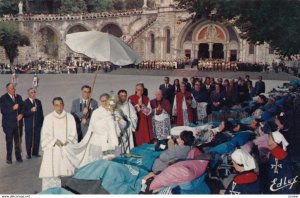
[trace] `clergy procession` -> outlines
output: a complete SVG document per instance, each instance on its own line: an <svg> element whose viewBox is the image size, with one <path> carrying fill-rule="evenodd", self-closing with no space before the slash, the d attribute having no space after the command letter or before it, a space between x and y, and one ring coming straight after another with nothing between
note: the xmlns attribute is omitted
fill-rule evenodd
<svg viewBox="0 0 300 198"><path fill-rule="evenodd" d="M39 99L36 91L38 79L36 74L33 83L36 87L28 89L26 99L16 92L16 82L12 81L6 85L7 92L0 99L2 118L2 124L6 142L6 164L14 164L13 153L14 148L16 163L23 163L24 152L27 160L42 157L39 176L42 181L42 194L211 194L297 194L298 176L289 155L295 148L294 136L299 125L296 120L299 113L295 107L299 105L300 82L296 80L265 93L265 83L260 75L254 84L248 75L244 78L226 79L207 77L198 77L175 79L173 85L169 77L165 77L153 96L148 95L148 90L142 82L136 84L134 94L122 88L117 92L103 93L97 98L92 98L93 86L83 85L78 92L81 96L74 99L70 109L65 109L65 102L61 96L57 96L52 99L53 111L45 116L43 112L44 103ZM26 151L21 150L21 143L26 144ZM25 137L23 142L23 128Z"/></svg>

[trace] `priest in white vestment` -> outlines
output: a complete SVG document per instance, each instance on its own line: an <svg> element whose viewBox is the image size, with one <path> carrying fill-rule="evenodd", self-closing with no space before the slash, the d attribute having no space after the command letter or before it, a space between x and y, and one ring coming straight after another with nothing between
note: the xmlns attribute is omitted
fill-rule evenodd
<svg viewBox="0 0 300 198"><path fill-rule="evenodd" d="M63 99L59 97L53 99L53 104L55 111L49 114L45 117L41 133L41 145L43 152L43 157L40 170L39 177L42 178L42 189L45 190L49 188L57 187L61 187L61 181L59 177L64 176L69 176L73 175L74 171L74 167L69 164L64 151L67 145L74 144L77 142L77 134L75 121L72 115L64 111L64 106Z"/></svg>
<svg viewBox="0 0 300 198"><path fill-rule="evenodd" d="M125 153L129 153L130 149L134 148L134 143L133 132L135 132L137 125L137 121L138 119L136 111L132 104L127 100L127 91L125 90L120 90L118 93L118 99L117 108L119 112L121 117L122 117L124 121L123 123L121 119L120 123L122 129L122 134L119 142L121 146L122 151L120 152Z"/></svg>
<svg viewBox="0 0 300 198"><path fill-rule="evenodd" d="M69 145L66 149L67 153L66 155L70 161L69 163L73 165L75 168L79 168L97 160L104 159L110 159L115 157L115 151L119 144L118 139L121 133L120 122L124 122L118 112L112 112L109 103L110 103L108 94L102 94L100 97L100 104L98 108L93 111L91 118L89 127L87 133L81 142L77 144L73 145Z"/></svg>

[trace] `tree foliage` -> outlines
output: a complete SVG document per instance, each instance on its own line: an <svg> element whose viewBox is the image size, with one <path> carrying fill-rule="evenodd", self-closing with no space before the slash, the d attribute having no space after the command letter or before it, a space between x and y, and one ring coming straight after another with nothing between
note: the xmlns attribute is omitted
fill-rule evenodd
<svg viewBox="0 0 300 198"><path fill-rule="evenodd" d="M187 9L191 12L195 13L194 18L206 18L212 20L217 20L222 22L229 23L239 28L241 32L240 36L245 39L250 43L261 44L265 42L269 43L280 55L288 57L300 53L300 6L300 1L296 0L217 0L177 0L179 3L179 7Z"/></svg>
<svg viewBox="0 0 300 198"><path fill-rule="evenodd" d="M143 5L143 0L126 0L125 3L125 7L127 10L134 9L141 9Z"/></svg>
<svg viewBox="0 0 300 198"><path fill-rule="evenodd" d="M113 9L116 10L124 10L125 6L124 0L114 0L112 1L113 5Z"/></svg>
<svg viewBox="0 0 300 198"><path fill-rule="evenodd" d="M89 12L101 12L111 10L112 8L113 3L112 0L86 0L87 10Z"/></svg>
<svg viewBox="0 0 300 198"><path fill-rule="evenodd" d="M0 15L13 14L17 14L18 12L18 5L19 1L15 0L0 0Z"/></svg>
<svg viewBox="0 0 300 198"><path fill-rule="evenodd" d="M76 13L83 13L87 12L87 6L85 1L83 0L61 0L60 8L59 9L59 13L63 14Z"/></svg>
<svg viewBox="0 0 300 198"><path fill-rule="evenodd" d="M9 22L0 22L0 46L3 46L4 49L6 54L9 59L11 64L12 64L14 60L18 55L18 46L30 45L30 43L29 39L24 33L20 32L18 27L16 24Z"/></svg>

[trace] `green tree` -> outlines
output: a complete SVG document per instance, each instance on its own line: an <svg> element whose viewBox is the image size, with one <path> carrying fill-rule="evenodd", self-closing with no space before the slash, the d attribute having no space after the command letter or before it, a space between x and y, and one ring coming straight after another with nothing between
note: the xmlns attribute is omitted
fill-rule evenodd
<svg viewBox="0 0 300 198"><path fill-rule="evenodd" d="M11 14L18 14L18 5L19 1L15 0L0 0L0 15Z"/></svg>
<svg viewBox="0 0 300 198"><path fill-rule="evenodd" d="M112 1L113 5L114 6L112 6L114 10L124 10L125 6L124 0L114 0Z"/></svg>
<svg viewBox="0 0 300 198"><path fill-rule="evenodd" d="M150 8L154 8L155 6L155 0L148 0L147 2L147 6Z"/></svg>
<svg viewBox="0 0 300 198"><path fill-rule="evenodd" d="M177 0L179 3L179 7L187 9L191 12L195 13L194 18L206 18L212 20L217 20L225 23L229 23L239 28L241 32L240 36L244 39L251 43L260 44L267 42L282 56L287 57L300 53L300 6L300 1L296 0L217 0Z"/></svg>
<svg viewBox="0 0 300 198"><path fill-rule="evenodd" d="M5 50L5 52L10 61L11 65L13 64L14 60L18 55L18 46L30 45L30 42L27 36L19 30L18 26L14 23L8 22L0 22L0 46L4 46L3 47Z"/></svg>
<svg viewBox="0 0 300 198"><path fill-rule="evenodd" d="M125 7L127 10L134 9L141 9L143 5L143 0L125 0Z"/></svg>
<svg viewBox="0 0 300 198"><path fill-rule="evenodd" d="M112 0L86 0L86 3L88 12L100 12L107 11L111 10L113 5Z"/></svg>
<svg viewBox="0 0 300 198"><path fill-rule="evenodd" d="M86 3L84 0L61 0L60 8L59 8L58 12L62 14L77 13L83 13L87 12L87 8Z"/></svg>

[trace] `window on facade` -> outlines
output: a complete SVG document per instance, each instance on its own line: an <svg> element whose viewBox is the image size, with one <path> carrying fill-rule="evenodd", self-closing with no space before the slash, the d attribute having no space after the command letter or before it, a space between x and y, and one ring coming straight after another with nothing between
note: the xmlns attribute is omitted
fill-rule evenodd
<svg viewBox="0 0 300 198"><path fill-rule="evenodd" d="M170 29L167 29L166 32L166 51L169 55L171 51L171 38Z"/></svg>
<svg viewBox="0 0 300 198"><path fill-rule="evenodd" d="M154 34L151 34L150 37L151 51L151 53L155 53L155 38Z"/></svg>
<svg viewBox="0 0 300 198"><path fill-rule="evenodd" d="M254 46L255 48L254 44L249 44L249 54L254 54Z"/></svg>
<svg viewBox="0 0 300 198"><path fill-rule="evenodd" d="M269 54L274 54L274 49L270 44L269 47Z"/></svg>

